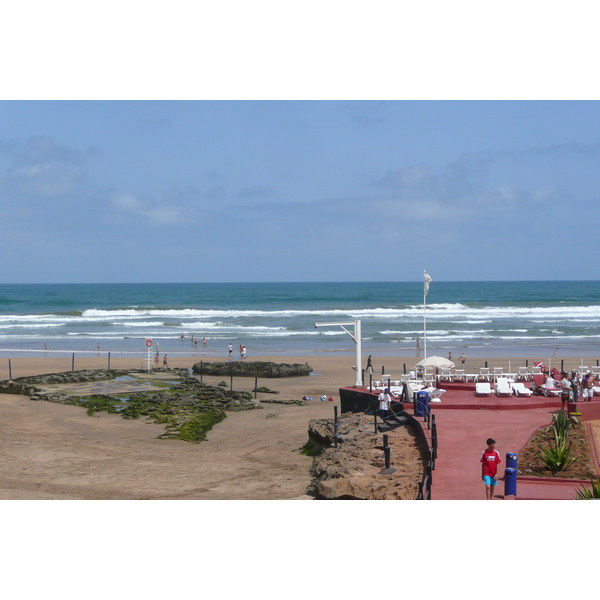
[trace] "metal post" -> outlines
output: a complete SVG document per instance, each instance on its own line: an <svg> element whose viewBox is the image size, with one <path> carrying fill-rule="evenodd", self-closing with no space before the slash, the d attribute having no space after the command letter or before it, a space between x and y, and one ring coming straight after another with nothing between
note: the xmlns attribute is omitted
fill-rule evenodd
<svg viewBox="0 0 600 600"><path fill-rule="evenodd" d="M257 385L258 378L259 377L255 376L254 397L256 400L257 396L257 392L258 384Z"/></svg>
<svg viewBox="0 0 600 600"><path fill-rule="evenodd" d="M384 447L385 465L385 470L390 469L390 465L391 465L390 459L391 449L387 446Z"/></svg>
<svg viewBox="0 0 600 600"><path fill-rule="evenodd" d="M74 365L75 353L73 353L72 356L72 371L74 371Z"/></svg>
<svg viewBox="0 0 600 600"><path fill-rule="evenodd" d="M338 446L338 425L339 427L338 420L338 407L334 405L334 447L337 448Z"/></svg>
<svg viewBox="0 0 600 600"><path fill-rule="evenodd" d="M111 357L110 354L110 350L108 353L108 362L107 369L110 370L110 361Z"/></svg>
<svg viewBox="0 0 600 600"><path fill-rule="evenodd" d="M388 434L383 434L383 444L384 448L387 447L388 447Z"/></svg>
<svg viewBox="0 0 600 600"><path fill-rule="evenodd" d="M200 380L202 383L203 379L203 361L200 361Z"/></svg>
<svg viewBox="0 0 600 600"><path fill-rule="evenodd" d="M369 379L369 391L372 392L372 375L370 372Z"/></svg>
<svg viewBox="0 0 600 600"><path fill-rule="evenodd" d="M356 357L354 371L355 369L355 380L354 387L363 387L363 382L361 378L362 348L361 320L356 320L351 322L333 322L315 323L315 328L326 326L341 326L352 338L355 343L355 353ZM354 325L354 335L344 327L348 325Z"/></svg>
<svg viewBox="0 0 600 600"><path fill-rule="evenodd" d="M403 363L403 371L405 375L407 373L406 369L406 365L407 364Z"/></svg>
<svg viewBox="0 0 600 600"><path fill-rule="evenodd" d="M231 367L230 370L230 391L234 390L233 389L233 367Z"/></svg>
<svg viewBox="0 0 600 600"><path fill-rule="evenodd" d="M362 369L361 376L362 384L364 388L365 379L364 377L365 371L366 370Z"/></svg>
<svg viewBox="0 0 600 600"><path fill-rule="evenodd" d="M378 432L377 423L377 412L374 412L374 432L376 433Z"/></svg>
<svg viewBox="0 0 600 600"><path fill-rule="evenodd" d="M8 359L9 375L9 380L12 380L12 372L11 363L11 359Z"/></svg>

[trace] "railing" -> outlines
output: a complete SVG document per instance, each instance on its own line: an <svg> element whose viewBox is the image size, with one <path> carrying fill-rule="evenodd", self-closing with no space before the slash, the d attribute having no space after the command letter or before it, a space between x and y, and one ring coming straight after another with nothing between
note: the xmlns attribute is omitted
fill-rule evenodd
<svg viewBox="0 0 600 600"><path fill-rule="evenodd" d="M435 463L437 456L438 444L437 427L435 419L435 415L430 412L427 405L423 417L428 426L428 430L431 430L430 448L428 452L428 456L427 463L425 467L424 476L419 485L419 493L416 499L419 500L432 500L432 473L435 469Z"/></svg>

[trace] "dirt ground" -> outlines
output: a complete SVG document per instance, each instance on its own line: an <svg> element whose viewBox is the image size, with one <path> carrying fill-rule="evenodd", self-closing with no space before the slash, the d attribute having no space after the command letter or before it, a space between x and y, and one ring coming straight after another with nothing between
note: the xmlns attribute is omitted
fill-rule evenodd
<svg viewBox="0 0 600 600"><path fill-rule="evenodd" d="M311 499L304 493L311 480L310 469L313 458L300 454L299 448L307 442L308 420L315 418L333 418L333 405L339 405L338 387L352 383L351 359L325 357L310 363L319 375L281 380L259 380L259 384L281 392L276 396L264 394L263 398L300 398L306 394L317 398L324 394L335 398L334 402L311 401L305 406L264 404L264 409L231 413L209 433L205 442L193 444L175 440L157 440L157 436L164 432L164 427L145 420L128 421L115 414L97 413L91 418L84 408L34 401L22 396L0 395L0 499ZM70 370L70 359L20 359L12 361L12 377ZM138 359L113 360L112 368L139 368ZM254 379L234 378L234 390L252 390ZM92 359L78 361L76 368L101 368L106 365ZM171 360L171 366L192 367L190 359ZM223 379L205 377L204 381L214 385ZM279 362L295 362L286 357Z"/></svg>
<svg viewBox="0 0 600 600"><path fill-rule="evenodd" d="M339 388L354 383L353 358L327 356L287 357L263 359L281 362L309 362L316 373L310 376L277 380L259 379L258 385L281 391L279 395L259 394L259 399L277 398L292 399L308 395L318 399L303 406L264 404L264 409L228 414L227 418L210 431L206 441L196 445L181 441L156 439L165 427L145 420L128 421L115 414L97 413L91 418L84 408L31 400L23 396L0 395L0 499L279 499L311 499L304 493L311 480L310 469L313 458L301 455L298 449L306 443L309 419L333 417L334 406L339 406ZM13 378L31 375L71 370L71 358L18 358L11 362ZM74 368L106 368L105 358L78 358ZM140 360L113 358L111 368L140 368ZM234 378L234 390L253 390L254 379ZM172 367L190 367L199 359L175 358L169 362ZM0 379L8 378L7 359L0 359ZM204 377L204 381L215 386L223 377ZM319 402L320 395L333 396L334 402Z"/></svg>

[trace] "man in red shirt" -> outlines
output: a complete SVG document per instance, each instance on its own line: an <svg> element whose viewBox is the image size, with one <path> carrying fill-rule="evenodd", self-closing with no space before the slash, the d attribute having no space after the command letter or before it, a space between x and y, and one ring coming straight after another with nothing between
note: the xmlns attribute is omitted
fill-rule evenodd
<svg viewBox="0 0 600 600"><path fill-rule="evenodd" d="M487 449L483 451L481 456L482 470L482 478L486 486L486 499L490 500L493 499L494 488L497 484L497 480L496 476L497 472L497 465L502 462L499 454L497 450L495 450L495 441L490 437L487 441Z"/></svg>

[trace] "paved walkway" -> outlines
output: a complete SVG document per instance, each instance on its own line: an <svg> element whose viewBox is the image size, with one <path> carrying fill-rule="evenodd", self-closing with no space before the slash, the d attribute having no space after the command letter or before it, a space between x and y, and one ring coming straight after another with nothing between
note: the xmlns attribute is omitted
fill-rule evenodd
<svg viewBox="0 0 600 600"><path fill-rule="evenodd" d="M444 385L447 390L440 403L430 403L431 411L435 416L438 435L438 455L432 477L432 500L485 500L485 486L481 478L480 456L486 445L487 438L492 437L503 460L498 473L503 476L507 452L519 454L537 429L551 422L552 416L561 406L560 398L548 398L541 396L522 398L475 397L474 384ZM518 476L517 481L517 496L506 499L565 500L573 499L577 489L581 487L582 481ZM592 402L579 402L577 406L582 421L600 420L600 398L596 397ZM600 428L596 428L596 437L590 435L597 474L600 475ZM499 480L494 498L504 499L504 480ZM406 410L412 415L413 404L405 404Z"/></svg>
<svg viewBox="0 0 600 600"><path fill-rule="evenodd" d="M504 472L506 452L519 454L538 427L551 423L552 416L560 407L560 399L534 398L530 400L522 399L475 398L473 391L463 390L449 391L444 395L441 405L431 404L436 419L438 436L438 456L433 474L432 499L485 499L485 486L481 478L480 454L486 447L486 440L489 436L496 440L496 446L502 457L503 462L500 469L500 477ZM572 499L581 485L580 481L556 480L548 481L540 478L519 476L517 480L517 499ZM600 418L600 399L587 403L579 403L578 409L582 412L582 420ZM504 498L504 481L499 481L494 498Z"/></svg>

